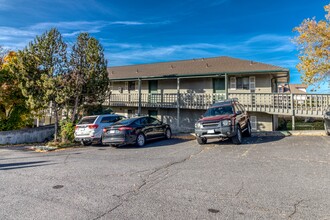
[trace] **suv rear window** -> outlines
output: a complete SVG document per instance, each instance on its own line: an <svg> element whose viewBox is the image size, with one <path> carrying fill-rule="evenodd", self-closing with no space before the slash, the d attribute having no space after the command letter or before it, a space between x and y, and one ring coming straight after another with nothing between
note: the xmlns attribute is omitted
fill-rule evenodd
<svg viewBox="0 0 330 220"><path fill-rule="evenodd" d="M107 117L103 117L101 121L101 123L110 123L115 122L120 120L120 117L118 116L109 116Z"/></svg>
<svg viewBox="0 0 330 220"><path fill-rule="evenodd" d="M231 105L227 105L229 106L222 106L210 108L205 112L204 117L207 117L219 115L226 115L233 114L233 109Z"/></svg>
<svg viewBox="0 0 330 220"><path fill-rule="evenodd" d="M93 124L97 117L98 116L93 116L89 117L83 117L78 124Z"/></svg>

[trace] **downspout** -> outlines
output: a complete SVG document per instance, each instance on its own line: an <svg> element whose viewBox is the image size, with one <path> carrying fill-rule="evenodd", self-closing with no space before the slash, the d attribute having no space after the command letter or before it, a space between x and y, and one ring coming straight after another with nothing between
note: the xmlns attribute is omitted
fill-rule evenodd
<svg viewBox="0 0 330 220"><path fill-rule="evenodd" d="M225 73L225 99L228 99L228 75L229 74Z"/></svg>
<svg viewBox="0 0 330 220"><path fill-rule="evenodd" d="M138 82L138 116L142 115L141 114L141 80L139 77Z"/></svg>
<svg viewBox="0 0 330 220"><path fill-rule="evenodd" d="M180 124L180 78L177 78L177 128L179 132Z"/></svg>

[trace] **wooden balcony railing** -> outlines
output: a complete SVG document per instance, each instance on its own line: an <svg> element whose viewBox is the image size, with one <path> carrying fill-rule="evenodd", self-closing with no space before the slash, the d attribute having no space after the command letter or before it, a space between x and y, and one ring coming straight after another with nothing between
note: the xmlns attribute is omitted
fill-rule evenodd
<svg viewBox="0 0 330 220"><path fill-rule="evenodd" d="M229 98L238 98L239 102L244 105L248 111L263 112L282 115L291 115L313 117L321 117L324 113L325 109L330 105L330 95L320 94L291 94L269 93L254 93L250 94L234 93L229 94ZM208 109L214 102L225 99L225 94L193 93L169 93L155 94L141 93L141 106L144 107L169 108L178 108L178 104L181 109ZM138 94L112 94L106 102L105 104L112 106L125 106L138 107L139 103L139 99Z"/></svg>

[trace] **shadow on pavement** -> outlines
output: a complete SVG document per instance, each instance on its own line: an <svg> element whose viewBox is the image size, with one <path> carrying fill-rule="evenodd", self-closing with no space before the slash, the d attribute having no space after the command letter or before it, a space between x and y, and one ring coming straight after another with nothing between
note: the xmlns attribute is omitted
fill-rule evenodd
<svg viewBox="0 0 330 220"><path fill-rule="evenodd" d="M135 144L127 145L122 145L117 147L117 148L124 149L134 149L132 148L140 149L151 148L160 147L164 147L176 144L178 144L186 142L193 140L192 138L180 137L174 137L170 139L158 139L147 141L147 142L144 147L139 147ZM99 147L100 149L105 148L112 147L109 145L92 145L89 147Z"/></svg>
<svg viewBox="0 0 330 220"><path fill-rule="evenodd" d="M28 168L40 166L52 165L48 163L50 161L33 161L31 162L24 162L12 163L0 164L0 170L10 170L15 169ZM47 163L49 164L44 164Z"/></svg>

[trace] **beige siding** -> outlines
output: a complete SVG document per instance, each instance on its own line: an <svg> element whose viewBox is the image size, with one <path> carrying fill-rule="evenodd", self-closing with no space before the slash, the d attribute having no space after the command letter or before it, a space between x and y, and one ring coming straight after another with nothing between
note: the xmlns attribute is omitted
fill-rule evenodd
<svg viewBox="0 0 330 220"><path fill-rule="evenodd" d="M213 93L213 87L212 78L194 78L192 79L180 79L180 92L183 93L190 91L197 93ZM271 75L255 75L256 82L256 86L255 93L272 93L271 84ZM165 79L163 80L158 80L158 93L177 93L177 79ZM112 94L120 94L119 88L122 88L122 93L127 95L128 91L126 89L125 82L112 82L113 89ZM149 84L148 80L143 80L141 86L142 93L148 93L149 89ZM229 89L228 92L231 93L251 93L251 90L235 89L236 90ZM138 81L136 81L135 90L129 93L138 93ZM228 76L228 88L230 88L230 81Z"/></svg>
<svg viewBox="0 0 330 220"><path fill-rule="evenodd" d="M251 116L256 116L257 122L257 131L273 131L273 122L272 115L266 113L254 112L249 112L247 113Z"/></svg>
<svg viewBox="0 0 330 220"><path fill-rule="evenodd" d="M257 75L256 78L256 91L254 92L259 93L269 93L273 92L271 90L271 76L269 75Z"/></svg>
<svg viewBox="0 0 330 220"><path fill-rule="evenodd" d="M198 78L194 79L180 79L180 92L183 93L190 91L194 92L195 93L212 93L213 91L213 86L212 79L210 78ZM158 93L177 93L177 79L165 79L163 80L158 80ZM112 88L113 86L112 94L120 94L120 89L118 88L122 88L122 94L127 94L128 90L125 89L125 82L112 82ZM149 91L149 81L145 80L146 81L142 81L141 88L141 92L144 93L148 93ZM138 81L136 81L135 89L134 91L130 91L130 93L138 93Z"/></svg>
<svg viewBox="0 0 330 220"><path fill-rule="evenodd" d="M255 79L256 83L255 93L271 93L271 76L269 75L255 75ZM230 77L228 77L228 92L231 93L251 93L251 91L250 90L238 89L230 89ZM253 76L252 74L251 76Z"/></svg>

